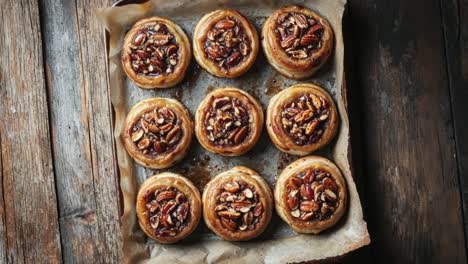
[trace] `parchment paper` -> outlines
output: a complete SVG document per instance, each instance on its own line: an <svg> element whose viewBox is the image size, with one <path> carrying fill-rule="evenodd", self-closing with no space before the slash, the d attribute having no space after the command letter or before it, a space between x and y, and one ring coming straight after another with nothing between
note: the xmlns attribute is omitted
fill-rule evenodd
<svg viewBox="0 0 468 264"><path fill-rule="evenodd" d="M200 1L180 0L154 0L145 4L133 4L120 7L111 7L98 10L98 15L109 33L108 74L111 98L115 113L115 139L120 177L120 184L123 200L123 214L121 218L124 257L126 263L280 263L313 260L339 256L370 243L370 239L351 171L350 161L349 128L343 83L343 58L344 48L342 36L342 17L346 0L274 1L263 0L257 1L204 0ZM309 80L304 81L320 85L331 93L337 104L341 122L337 139L328 147L314 154L325 156L335 161L342 171L346 179L349 193L349 208L342 221L333 228L319 235L300 235L294 232L275 214L268 228L264 234L252 241L239 243L222 241L209 231L202 221L198 229L181 243L173 245L163 245L146 238L138 226L135 211L135 202L137 190L142 181L160 171L148 169L136 165L126 152L121 141L120 136L125 116L131 107L141 100L152 97L169 97L178 99L190 110L192 117L199 103L205 95L217 87L234 86L245 90L259 99L265 110L270 98L279 91L299 82L287 79L276 73L268 64L261 50L254 65L243 77L232 79L223 79L211 76L197 65L193 58L184 81L175 87L167 89L146 90L140 89L124 76L120 60L120 50L123 37L130 27L139 19L155 15L171 18L182 27L191 38L195 25L204 14L219 8L233 8L247 16L256 27L260 36L261 27L268 16L277 8L289 4L299 4L310 8L325 16L333 27L336 40L334 54L327 65ZM242 165L252 168L262 175L272 188L277 176L286 165L298 158L282 153L275 148L264 130L260 139L252 151L241 157L224 157L205 151L194 138L189 155L180 163L167 170L182 174L190 179L203 191L203 187L210 178L236 165Z"/></svg>

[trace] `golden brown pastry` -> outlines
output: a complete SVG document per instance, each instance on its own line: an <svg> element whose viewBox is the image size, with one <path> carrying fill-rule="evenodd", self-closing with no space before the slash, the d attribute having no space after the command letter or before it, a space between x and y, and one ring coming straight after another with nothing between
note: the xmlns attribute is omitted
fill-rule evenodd
<svg viewBox="0 0 468 264"><path fill-rule="evenodd" d="M310 84L297 84L286 89L271 98L267 111L267 116L266 121L267 131L273 143L282 151L294 155L305 156L326 145L333 139L336 134L339 122L335 105L331 96L323 89L316 85Z"/></svg>
<svg viewBox="0 0 468 264"><path fill-rule="evenodd" d="M198 225L201 215L201 202L199 190L189 180L182 176L174 173L164 172L147 179L141 186L137 196L136 210L140 226L144 233L153 239L161 243L167 244L176 242L186 237L192 233Z"/></svg>
<svg viewBox="0 0 468 264"><path fill-rule="evenodd" d="M295 231L301 233L310 233L317 234L324 230L329 228L337 223L343 215L347 207L347 191L345 181L340 171L334 163L327 159L317 156L309 156L300 159L287 166L282 172L278 178L275 187L274 194L276 210L279 216Z"/></svg>
<svg viewBox="0 0 468 264"><path fill-rule="evenodd" d="M148 89L155 88L165 88L173 86L182 81L191 58L191 49L189 39L182 29L172 21L168 19L160 17L153 17L139 20L130 30L126 35L122 47L121 56L122 66L128 77L140 87Z"/></svg>
<svg viewBox="0 0 468 264"><path fill-rule="evenodd" d="M334 41L333 32L328 22L318 14L309 9L299 6L287 6L278 9L267 19L263 26L262 33L262 46L267 59L273 68L283 75L289 78L299 80L312 76L328 59L333 49Z"/></svg>
<svg viewBox="0 0 468 264"><path fill-rule="evenodd" d="M220 77L234 78L244 74L253 64L257 56L259 44L258 36L255 28L243 15L236 11L232 10L217 10L206 15L200 20L195 29L193 37L194 56L200 66L213 75Z"/></svg>
<svg viewBox="0 0 468 264"><path fill-rule="evenodd" d="M157 169L167 168L172 166L184 157L190 145L193 135L193 122L187 109L180 103L177 100L165 98L152 98L141 101L132 108L127 116L122 134L122 138L125 146L130 156L134 158L136 162L146 167Z"/></svg>
<svg viewBox="0 0 468 264"><path fill-rule="evenodd" d="M262 233L266 228L272 216L273 204L273 200L271 191L265 180L254 171L245 167L239 166L233 168L218 175L207 184L203 193L203 214L206 225L217 235L225 240L234 241L245 241L256 237Z"/></svg>
<svg viewBox="0 0 468 264"><path fill-rule="evenodd" d="M203 147L209 151L226 156L238 156L243 154L250 150L256 143L260 137L263 126L263 111L259 102L246 92L237 88L229 87L224 87L216 90L208 94L200 104L196 112L195 121L195 130L198 140Z"/></svg>

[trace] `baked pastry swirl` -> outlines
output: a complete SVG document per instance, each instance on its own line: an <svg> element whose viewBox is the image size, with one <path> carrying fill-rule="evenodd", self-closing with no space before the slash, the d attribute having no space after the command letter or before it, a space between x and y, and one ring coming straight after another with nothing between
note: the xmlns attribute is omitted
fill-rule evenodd
<svg viewBox="0 0 468 264"><path fill-rule="evenodd" d="M339 121L338 119L336 107L331 96L325 90L314 84L297 84L286 89L271 98L267 110L267 116L266 121L267 131L273 143L282 151L294 155L305 156L326 145L333 139L337 131Z"/></svg>
<svg viewBox="0 0 468 264"><path fill-rule="evenodd" d="M234 78L244 74L253 64L256 58L258 52L259 44L258 36L255 28L243 15L236 11L232 10L217 10L204 16L198 23L195 29L193 37L194 56L200 66L213 75L220 77Z"/></svg>
<svg viewBox="0 0 468 264"><path fill-rule="evenodd" d="M201 217L201 203L200 194L197 188L187 179L180 175L166 172L159 174L147 179L141 186L137 196L136 210L140 226L144 233L153 239L161 243L174 243L190 235L196 228Z"/></svg>
<svg viewBox="0 0 468 264"><path fill-rule="evenodd" d="M251 239L261 234L266 228L272 216L273 203L271 190L265 180L254 171L245 167L239 166L231 169L220 174L211 180L207 185L203 193L203 214L206 225L217 235L226 240L233 241L243 241Z"/></svg>
<svg viewBox="0 0 468 264"><path fill-rule="evenodd" d="M135 105L130 111L126 118L122 135L123 141L128 153L132 157L140 164L146 167L157 169L167 168L172 166L184 157L190 145L193 135L193 122L187 109L180 103L177 100L165 98L151 98L142 101Z"/></svg>
<svg viewBox="0 0 468 264"><path fill-rule="evenodd" d="M333 162L325 158L314 156L309 156L300 159L292 163L285 168L278 178L275 187L274 194L276 209L279 216L295 231L301 233L310 233L317 234L324 230L329 228L337 223L343 215L347 207L347 191L344 179L340 171Z"/></svg>
<svg viewBox="0 0 468 264"><path fill-rule="evenodd" d="M259 102L245 91L232 87L224 87L216 90L208 94L200 104L196 112L195 121L195 128L196 136L201 145L209 151L226 156L238 156L244 154L253 147L260 137L264 120L262 108Z"/></svg>
<svg viewBox="0 0 468 264"><path fill-rule="evenodd" d="M173 86L182 81L191 58L191 51L189 39L182 29L172 21L168 19L160 17L151 17L137 22L125 36L121 53L121 59L123 68L129 78L141 88L165 88Z"/></svg>
<svg viewBox="0 0 468 264"><path fill-rule="evenodd" d="M332 51L334 43L334 39L333 32L328 22L318 14L309 9L299 6L287 6L278 9L268 18L264 24L262 31L262 46L267 59L274 69L283 75L289 78L299 80L312 76L328 59Z"/></svg>

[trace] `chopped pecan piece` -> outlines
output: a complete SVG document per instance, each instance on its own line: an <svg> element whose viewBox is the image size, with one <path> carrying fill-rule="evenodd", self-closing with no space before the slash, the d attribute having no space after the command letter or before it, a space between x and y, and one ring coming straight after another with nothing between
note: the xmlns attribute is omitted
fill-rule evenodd
<svg viewBox="0 0 468 264"><path fill-rule="evenodd" d="M308 145L317 142L323 136L323 131L327 128L329 111L328 104L322 104L327 101L320 96L311 93L301 95L283 106L281 112L281 123L283 128L291 139L298 145Z"/></svg>
<svg viewBox="0 0 468 264"><path fill-rule="evenodd" d="M207 135L209 135L209 140L216 145L227 145L229 146L241 144L247 137L250 132L251 126L249 114L246 107L243 102L242 102L236 98L225 96L227 97L216 98L212 98L212 102L209 104L211 108L205 110L204 125Z"/></svg>
<svg viewBox="0 0 468 264"><path fill-rule="evenodd" d="M182 131L179 119L173 111L167 107L163 107L159 108L156 108L144 114L140 118L130 131L132 142L145 154L151 156L157 155L171 150L180 142L182 135Z"/></svg>
<svg viewBox="0 0 468 264"><path fill-rule="evenodd" d="M213 28L207 33L205 42L204 43L204 49L207 57L218 65L219 68L227 70L238 65L244 58L248 56L251 50L250 49L251 41L245 32L245 30L241 22L235 17L225 17L217 22Z"/></svg>
<svg viewBox="0 0 468 264"><path fill-rule="evenodd" d="M174 236L180 233L190 220L190 203L185 202L185 196L181 191L174 187L168 186L162 186L152 192L149 192L144 198L146 203L146 207L148 211L147 216L149 220L149 226L155 235L164 236Z"/></svg>
<svg viewBox="0 0 468 264"><path fill-rule="evenodd" d="M280 41L280 45L291 58L298 59L305 59L310 57L313 52L321 47L321 43L324 27L317 21L311 17L301 13L289 12L291 13L282 13L278 15L276 22L276 27L275 31Z"/></svg>
<svg viewBox="0 0 468 264"><path fill-rule="evenodd" d="M172 73L177 65L179 60L179 56L177 52L179 49L179 45L176 41L174 35L170 32L166 26L160 23L145 24L138 32L133 40L131 47L128 54L131 59L131 65L136 73L150 76L154 76Z"/></svg>
<svg viewBox="0 0 468 264"><path fill-rule="evenodd" d="M217 205L215 209L223 226L232 231L242 231L254 229L255 226L263 216L263 206L259 199L258 195L255 190L255 187L242 181L232 181L225 184L223 188L225 191L220 194L217 198Z"/></svg>
<svg viewBox="0 0 468 264"><path fill-rule="evenodd" d="M320 221L329 219L339 204L340 191L334 177L328 172L322 169L317 169L309 168L290 177L286 185L288 195L286 201L292 216L303 221Z"/></svg>

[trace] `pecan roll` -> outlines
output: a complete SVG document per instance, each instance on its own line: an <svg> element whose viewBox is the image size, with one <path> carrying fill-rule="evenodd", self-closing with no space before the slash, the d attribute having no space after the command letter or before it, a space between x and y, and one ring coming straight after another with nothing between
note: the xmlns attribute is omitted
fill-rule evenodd
<svg viewBox="0 0 468 264"><path fill-rule="evenodd" d="M167 168L172 166L184 157L190 145L193 135L193 122L187 109L180 103L177 100L164 98L152 98L141 101L133 107L127 116L124 126L122 137L123 141L128 153L140 164L146 167L157 169Z"/></svg>
<svg viewBox="0 0 468 264"><path fill-rule="evenodd" d="M287 166L280 175L277 180L275 187L274 194L276 209L279 216L295 231L301 233L310 233L317 234L324 230L329 228L337 223L343 215L347 207L347 191L345 181L340 171L333 162L325 158L314 156L309 156L300 159Z"/></svg>
<svg viewBox="0 0 468 264"><path fill-rule="evenodd" d="M262 46L267 59L276 71L289 78L299 80L312 76L328 59L332 51L334 43L334 39L333 32L328 22L318 14L306 8L298 6L286 6L275 11L266 21L262 30Z"/></svg>
<svg viewBox="0 0 468 264"><path fill-rule="evenodd" d="M262 108L259 102L246 92L237 88L229 87L224 87L216 90L207 95L200 104L196 112L195 121L195 128L196 136L203 147L209 151L226 156L238 156L243 154L250 150L257 142L261 134L264 119Z"/></svg>
<svg viewBox="0 0 468 264"><path fill-rule="evenodd" d="M323 89L318 86L311 84L299 84L290 87L282 91L273 97L271 99L267 109L267 116L266 121L267 131L272 141L281 151L294 155L305 156L326 145L333 139L336 134L339 122L335 105L330 95Z"/></svg>
<svg viewBox="0 0 468 264"><path fill-rule="evenodd" d="M159 174L147 179L141 186L137 196L136 210L140 226L144 233L153 239L161 243L174 243L190 235L196 228L201 217L201 203L200 194L197 188L187 179L180 175L166 172Z"/></svg>
<svg viewBox="0 0 468 264"><path fill-rule="evenodd" d="M151 17L137 22L125 36L121 53L121 59L123 68L128 77L140 87L149 89L154 88L165 88L173 86L182 81L191 58L191 51L189 39L182 29L172 21L168 19L160 17Z"/></svg>
<svg viewBox="0 0 468 264"><path fill-rule="evenodd" d="M249 240L258 236L265 230L271 218L272 214L273 199L271 191L265 180L254 171L245 167L239 166L218 175L207 184L203 193L203 214L206 225L217 235L226 240L233 241L242 241Z"/></svg>
<svg viewBox="0 0 468 264"><path fill-rule="evenodd" d="M193 37L194 56L200 66L213 75L220 77L234 78L244 74L253 64L257 56L259 44L258 36L255 28L243 15L236 11L232 10L217 10L206 15L200 20L195 29Z"/></svg>

